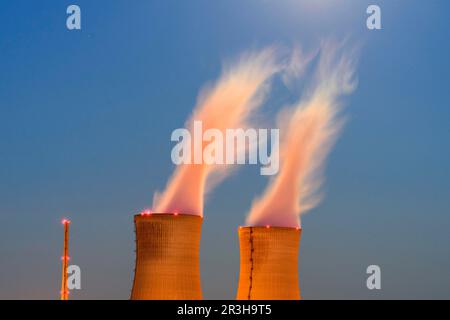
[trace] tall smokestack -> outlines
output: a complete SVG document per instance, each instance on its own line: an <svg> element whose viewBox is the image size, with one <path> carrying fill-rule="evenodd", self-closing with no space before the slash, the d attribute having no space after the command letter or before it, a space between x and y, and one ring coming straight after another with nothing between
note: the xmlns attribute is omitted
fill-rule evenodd
<svg viewBox="0 0 450 320"><path fill-rule="evenodd" d="M64 226L64 240L63 255L61 259L62 261L62 278L60 296L60 300L69 300L68 277L68 266L70 257L69 256L69 226L71 222L67 219L62 219L62 223Z"/></svg>
<svg viewBox="0 0 450 320"><path fill-rule="evenodd" d="M277 227L271 227L239 227L240 253L240 270L238 290L236 299L241 300L296 300L301 299L300 294L298 270L298 254L301 232L301 228Z"/></svg>
<svg viewBox="0 0 450 320"><path fill-rule="evenodd" d="M178 214L156 214L142 213L134 216L136 239L136 263L134 281L131 296L131 300L196 300L202 298L199 264L199 247L201 235L202 217L196 215Z"/></svg>

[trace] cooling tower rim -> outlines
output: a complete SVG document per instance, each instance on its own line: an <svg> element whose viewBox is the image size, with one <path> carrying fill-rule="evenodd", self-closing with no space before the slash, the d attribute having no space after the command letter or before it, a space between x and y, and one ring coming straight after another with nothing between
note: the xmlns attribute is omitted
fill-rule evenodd
<svg viewBox="0 0 450 320"><path fill-rule="evenodd" d="M303 228L299 227L287 227L273 226L267 225L269 226L239 226L239 230L262 230L273 229L277 230L296 231L301 232Z"/></svg>
<svg viewBox="0 0 450 320"><path fill-rule="evenodd" d="M203 220L203 217L199 215L191 213L161 213L154 212L147 214L141 213L135 214L134 217L136 219L148 219L156 216L161 217L186 218L190 218L190 217L194 218L198 218L202 220Z"/></svg>

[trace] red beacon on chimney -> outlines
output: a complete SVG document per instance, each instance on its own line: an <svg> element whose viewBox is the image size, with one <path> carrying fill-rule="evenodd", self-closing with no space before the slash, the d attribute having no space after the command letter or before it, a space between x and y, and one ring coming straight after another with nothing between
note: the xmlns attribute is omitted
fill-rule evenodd
<svg viewBox="0 0 450 320"><path fill-rule="evenodd" d="M141 212L141 216L150 216L152 214L150 210L146 210Z"/></svg>

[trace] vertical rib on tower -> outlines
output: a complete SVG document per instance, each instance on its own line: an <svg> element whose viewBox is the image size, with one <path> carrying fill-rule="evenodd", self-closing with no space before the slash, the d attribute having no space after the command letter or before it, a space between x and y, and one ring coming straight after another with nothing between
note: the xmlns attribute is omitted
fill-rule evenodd
<svg viewBox="0 0 450 320"><path fill-rule="evenodd" d="M239 227L240 251L240 272L237 296L237 300L297 300L301 298L300 295L298 271L298 253L301 233L301 229L278 227Z"/></svg>
<svg viewBox="0 0 450 320"><path fill-rule="evenodd" d="M136 238L136 261L135 274L131 296L132 300L194 300L202 298L200 281L199 258L199 250L202 220L200 216L180 214L154 214L150 215L134 215Z"/></svg>

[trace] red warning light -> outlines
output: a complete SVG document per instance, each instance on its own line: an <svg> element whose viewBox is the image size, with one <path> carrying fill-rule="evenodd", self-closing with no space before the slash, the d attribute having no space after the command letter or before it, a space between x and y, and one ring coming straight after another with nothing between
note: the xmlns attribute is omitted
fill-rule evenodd
<svg viewBox="0 0 450 320"><path fill-rule="evenodd" d="M266 228L269 229L270 227L270 225L266 225Z"/></svg>
<svg viewBox="0 0 450 320"><path fill-rule="evenodd" d="M63 218L61 222L64 226L66 224L70 224L70 220L69 220L65 218L64 219Z"/></svg>
<svg viewBox="0 0 450 320"><path fill-rule="evenodd" d="M150 210L145 210L141 212L141 216L150 216L152 214Z"/></svg>

